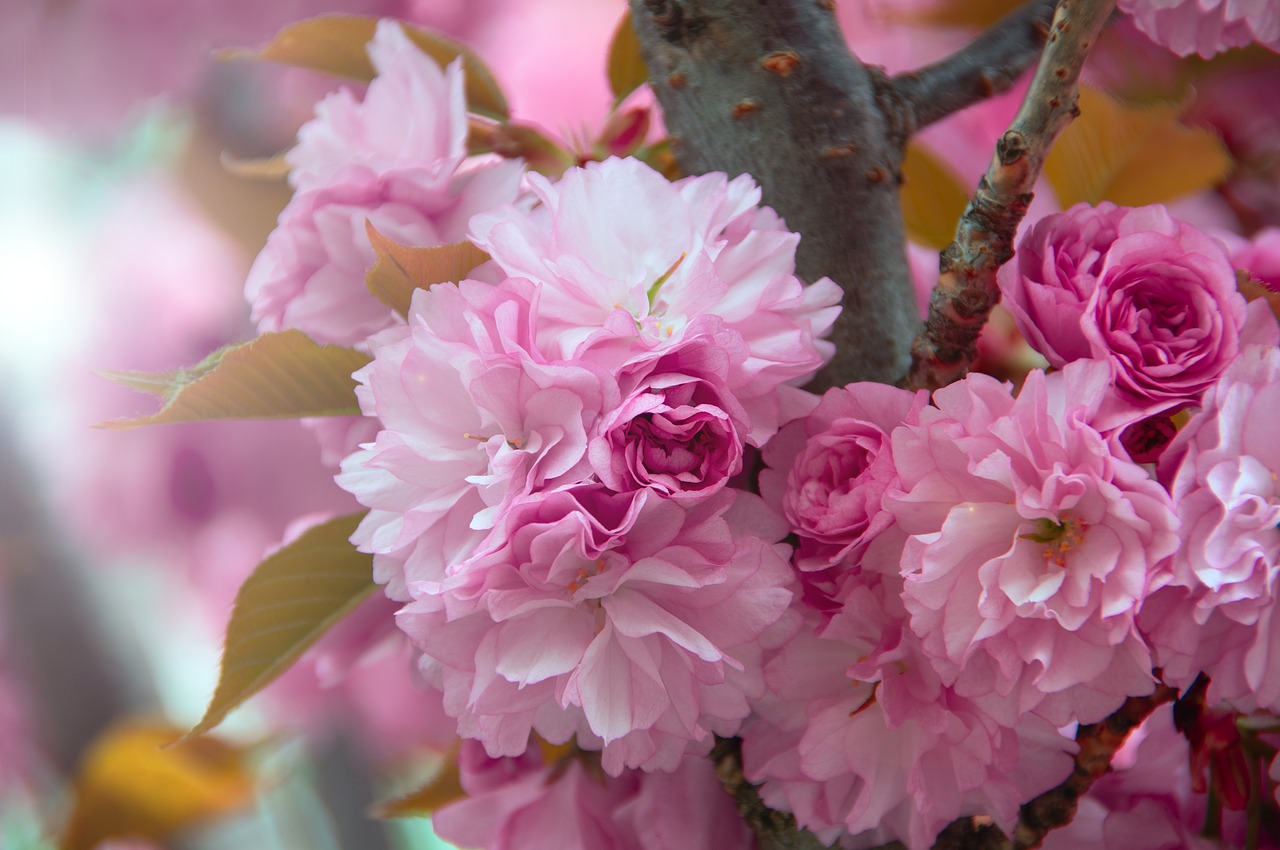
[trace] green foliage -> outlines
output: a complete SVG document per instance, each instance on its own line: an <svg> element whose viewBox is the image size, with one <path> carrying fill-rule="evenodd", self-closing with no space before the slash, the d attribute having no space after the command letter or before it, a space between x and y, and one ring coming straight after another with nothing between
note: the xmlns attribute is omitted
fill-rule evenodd
<svg viewBox="0 0 1280 850"><path fill-rule="evenodd" d="M402 316L407 316L414 290L443 282L454 282L464 279L471 270L489 259L489 255L467 241L425 248L409 247L398 244L379 233L371 222L366 221L366 231L378 259L366 276L367 289L377 298Z"/></svg>
<svg viewBox="0 0 1280 850"><path fill-rule="evenodd" d="M264 560L238 590L226 634L218 683L203 718L186 736L195 736L211 730L233 709L285 672L306 650L369 595L376 587L372 580L372 556L358 552L349 541L364 514L354 514L337 518L315 527Z"/></svg>
<svg viewBox="0 0 1280 850"><path fill-rule="evenodd" d="M369 362L369 356L349 348L318 344L298 330L264 334L249 342L225 347L191 368L168 373L102 372L103 376L135 389L162 397L164 404L160 411L150 416L103 422L99 427L123 429L145 425L216 419L253 418L291 418L360 414L352 373Z"/></svg>

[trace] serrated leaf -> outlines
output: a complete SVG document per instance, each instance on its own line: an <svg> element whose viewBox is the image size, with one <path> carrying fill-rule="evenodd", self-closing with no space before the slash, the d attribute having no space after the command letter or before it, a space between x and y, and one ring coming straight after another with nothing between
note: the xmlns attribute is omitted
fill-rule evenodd
<svg viewBox="0 0 1280 850"><path fill-rule="evenodd" d="M414 290L443 282L454 282L464 279L475 268L490 258L488 254L467 241L426 248L411 247L398 244L379 233L370 221L366 220L366 232L378 260L366 275L366 286L372 294L403 317L407 317Z"/></svg>
<svg viewBox="0 0 1280 850"><path fill-rule="evenodd" d="M98 427L121 429L145 425L227 418L290 418L361 414L354 392L356 382L350 375L369 362L369 356L353 349L316 343L298 330L264 334L249 342L225 347L192 368L167 373L104 372L100 374L129 387L160 396L165 402L161 410L150 416L103 422Z"/></svg>
<svg viewBox="0 0 1280 850"><path fill-rule="evenodd" d="M608 52L607 71L610 88L615 98L615 103L619 103L639 87L647 83L649 75L647 66L643 58L639 40L634 28L630 11L626 11L620 21L612 37Z"/></svg>
<svg viewBox="0 0 1280 850"><path fill-rule="evenodd" d="M126 720L108 729L88 747L74 782L75 802L60 844L61 850L89 850L106 839L130 837L161 841L180 830L239 809L253 797L254 781L243 750L214 738L205 738L174 747L165 747L182 732L168 723Z"/></svg>
<svg viewBox="0 0 1280 850"><path fill-rule="evenodd" d="M332 626L341 620L376 588L372 578L372 556L358 552L348 540L365 514L351 514L315 526L259 564L237 593L224 643L218 683L203 718L186 736L197 736L215 727L229 712L283 673Z"/></svg>
<svg viewBox="0 0 1280 850"><path fill-rule="evenodd" d="M245 57L258 58L311 69L364 82L370 82L376 74L364 47L374 34L379 19L369 16L332 14L315 17L286 26L260 51L224 51L222 55L230 58ZM469 109L500 119L508 118L509 112L505 97L488 67L471 49L438 33L402 23L405 34L420 49L443 67L461 55L464 64L466 97Z"/></svg>
<svg viewBox="0 0 1280 850"><path fill-rule="evenodd" d="M1226 178L1233 164L1222 141L1209 130L1186 127L1177 120L1182 107L1172 104L1128 106L1099 91L1082 87L1079 102L1081 115L1064 130L1045 162L1044 173L1064 209L1080 202L1109 201L1127 207L1167 202L1214 186Z"/></svg>
<svg viewBox="0 0 1280 850"><path fill-rule="evenodd" d="M457 757L456 753L448 755L440 766L438 771L418 788L400 797L375 805L371 811L372 816L383 819L406 817L419 817L428 816L443 807L468 796L461 784Z"/></svg>
<svg viewBox="0 0 1280 850"><path fill-rule="evenodd" d="M249 159L238 158L224 151L220 156L221 164L226 171L234 176L256 180L283 181L289 176L290 166L286 158L286 153L280 153L270 157Z"/></svg>
<svg viewBox="0 0 1280 850"><path fill-rule="evenodd" d="M969 200L965 187L949 167L925 148L914 141L909 143L902 167L903 183L899 191L906 230L912 240L926 247L941 250L954 241L956 228Z"/></svg>

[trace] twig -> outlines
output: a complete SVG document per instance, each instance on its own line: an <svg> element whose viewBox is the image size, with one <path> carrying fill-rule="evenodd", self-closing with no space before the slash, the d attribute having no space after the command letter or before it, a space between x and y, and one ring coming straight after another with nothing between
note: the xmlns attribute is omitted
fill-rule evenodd
<svg viewBox="0 0 1280 850"><path fill-rule="evenodd" d="M718 738L710 756L722 785L733 798L743 819L755 834L757 841L756 850L826 850L827 846L823 844L809 831L798 828L793 815L770 809L763 803L755 786L748 782L743 774L740 738Z"/></svg>
<svg viewBox="0 0 1280 850"><path fill-rule="evenodd" d="M1056 0L1034 0L1008 15L967 46L944 60L914 72L895 77L892 82L903 99L912 106L911 127L916 130L1008 88L1041 54L1057 4Z"/></svg>
<svg viewBox="0 0 1280 850"><path fill-rule="evenodd" d="M932 295L927 326L912 346L912 367L904 382L907 387L936 389L962 377L975 355L977 338L992 308L1000 300L995 271L1013 255L1013 238L1031 200L1032 191L1053 142L1077 113L1078 77L1090 49L1114 7L1114 0L1061 0L1043 56L1017 117L998 143L996 153L958 227L955 241L942 252L939 281Z"/></svg>
<svg viewBox="0 0 1280 850"><path fill-rule="evenodd" d="M1013 839L1013 850L1033 850L1040 847L1049 831L1070 822L1074 816L1079 799L1085 795L1094 782L1109 771L1111 760L1133 730L1138 726L1159 706L1176 698L1178 691L1160 683L1151 695L1143 697L1131 697L1114 713L1099 723L1079 727L1076 738L1080 750L1076 757L1073 773L1063 783L1022 806Z"/></svg>

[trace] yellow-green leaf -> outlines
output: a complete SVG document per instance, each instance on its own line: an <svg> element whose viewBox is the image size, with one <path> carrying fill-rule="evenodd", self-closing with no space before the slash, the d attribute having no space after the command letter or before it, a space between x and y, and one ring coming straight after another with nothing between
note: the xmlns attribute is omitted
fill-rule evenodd
<svg viewBox="0 0 1280 850"><path fill-rule="evenodd" d="M372 816L379 818L417 817L428 816L440 808L468 796L460 783L460 773L455 753L448 756L440 765L438 770L418 788L400 797L375 805L371 811Z"/></svg>
<svg viewBox="0 0 1280 850"><path fill-rule="evenodd" d="M411 247L398 244L379 233L370 221L366 220L366 232L378 260L366 275L366 286L374 296L401 315L407 317L414 290L443 282L461 281L475 268L489 259L489 255L469 242L465 241L426 248Z"/></svg>
<svg viewBox="0 0 1280 850"><path fill-rule="evenodd" d="M940 250L953 241L957 225L968 203L968 194L962 183L948 166L922 146L914 141L908 144L902 168L903 178L900 194L905 226L910 239L924 246Z"/></svg>
<svg viewBox="0 0 1280 850"><path fill-rule="evenodd" d="M306 68L365 82L373 79L375 72L364 47L374 34L379 19L368 16L330 14L303 20L283 28L266 47L259 51L225 51L222 56L232 58L248 56ZM414 44L443 67L461 55L464 64L466 100L470 109L496 118L505 119L509 113L505 98L492 73L474 51L437 33L402 23L405 33Z"/></svg>
<svg viewBox="0 0 1280 850"><path fill-rule="evenodd" d="M224 644L219 679L205 715L187 736L199 735L215 727L232 710L283 673L332 626L342 619L374 590L371 555L358 552L349 541L364 514L342 516L312 528L264 560L241 587L236 596Z"/></svg>
<svg viewBox="0 0 1280 850"><path fill-rule="evenodd" d="M648 69L641 52L640 43L633 26L630 11L626 11L613 35L608 52L607 69L609 84L617 102L620 102L642 85L648 82Z"/></svg>
<svg viewBox="0 0 1280 850"><path fill-rule="evenodd" d="M1179 105L1161 104L1138 107L1126 105L1098 91L1082 87L1080 94L1080 116L1065 129L1045 162L1044 173L1064 209L1081 201L1095 204L1103 200L1126 206L1162 203L1214 186L1226 178L1233 164L1221 140L1209 130L1186 127L1178 122Z"/></svg>
<svg viewBox="0 0 1280 850"><path fill-rule="evenodd" d="M369 362L369 356L349 348L318 344L298 330L287 331L264 334L249 342L223 348L193 367L169 373L102 372L104 376L129 387L161 396L165 403L159 412L150 416L100 423L100 427L119 429L144 425L227 418L289 418L360 414L354 391L356 383L351 374Z"/></svg>
<svg viewBox="0 0 1280 850"><path fill-rule="evenodd" d="M245 159L233 156L224 150L219 157L223 167L228 173L238 177L257 180L282 181L288 177L290 170L290 166L286 159L286 153L281 153L265 158Z"/></svg>
<svg viewBox="0 0 1280 850"><path fill-rule="evenodd" d="M251 799L255 785L243 750L214 738L205 738L166 748L182 732L171 724L127 719L106 730L86 751L74 783L75 801L60 844L61 850L90 850L104 840L115 838L144 838L160 842L179 830L239 809Z"/></svg>

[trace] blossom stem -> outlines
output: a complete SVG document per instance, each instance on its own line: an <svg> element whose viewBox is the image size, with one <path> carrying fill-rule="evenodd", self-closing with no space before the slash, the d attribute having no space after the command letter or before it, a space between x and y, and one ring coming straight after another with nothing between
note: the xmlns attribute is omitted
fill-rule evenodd
<svg viewBox="0 0 1280 850"><path fill-rule="evenodd" d="M1058 7L1039 66L1016 118L997 144L997 150L957 228L956 239L942 252L939 281L933 293L926 328L912 345L912 366L904 382L910 388L936 389L962 377L976 355L976 342L991 310L1000 299L995 273L1013 255L1013 237L1030 203L1034 187L1053 142L1078 112L1078 79L1086 57L1115 6L1114 0L1062 0Z"/></svg>

